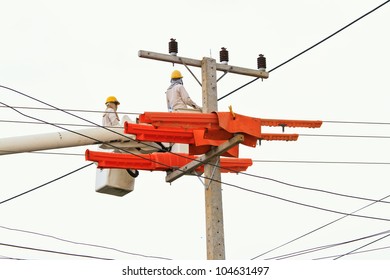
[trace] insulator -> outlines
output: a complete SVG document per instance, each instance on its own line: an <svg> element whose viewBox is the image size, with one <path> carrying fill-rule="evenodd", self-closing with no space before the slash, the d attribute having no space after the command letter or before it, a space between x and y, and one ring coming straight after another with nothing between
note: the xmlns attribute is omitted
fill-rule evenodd
<svg viewBox="0 0 390 280"><path fill-rule="evenodd" d="M171 38L169 44L169 54L172 55L176 56L178 52L178 44L175 39Z"/></svg>
<svg viewBox="0 0 390 280"><path fill-rule="evenodd" d="M261 54L259 54L259 57L257 59L257 66L259 70L264 71L265 71L266 67L266 58Z"/></svg>
<svg viewBox="0 0 390 280"><path fill-rule="evenodd" d="M229 54L226 48L222 47L220 53L220 62L226 64L228 63L229 59Z"/></svg>

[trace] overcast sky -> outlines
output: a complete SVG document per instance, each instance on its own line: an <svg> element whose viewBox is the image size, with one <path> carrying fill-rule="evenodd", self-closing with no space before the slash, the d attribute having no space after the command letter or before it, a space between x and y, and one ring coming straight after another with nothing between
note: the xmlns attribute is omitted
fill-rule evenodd
<svg viewBox="0 0 390 280"><path fill-rule="evenodd" d="M390 25L390 4L379 9L323 43L270 73L269 79L257 81L222 99L218 104L219 111L228 111L229 104L239 114L261 118L320 120L325 121L320 129L287 128L285 132L303 135L295 142L264 142L255 148L240 146L240 157L253 159L254 163L244 174L222 174L223 200L226 259L240 260L276 258L299 251L335 244L339 245L296 256L290 259L331 259L363 247L342 259L380 260L389 258L390 238L384 238L390 231L389 198L355 213L366 217L347 217L332 212L351 213L372 203L389 195L390 131L388 66L390 59L388 29ZM139 49L168 54L169 38L178 40L179 56L197 59L211 56L218 61L220 47L229 49L230 65L256 69L259 53L266 55L268 71L318 42L379 5L385 1L218 1L96 1L0 0L0 85L10 87L58 108L84 110L104 110L106 96L115 95L121 103L119 110L134 119L145 111L166 111L165 93L173 68L182 71L186 88L195 102L201 105L201 88L184 66L137 57ZM186 176L170 184L165 183L165 172L142 171L136 180L135 191L121 198L94 192L96 167L92 165L73 174L14 199L0 204L0 240L6 244L112 259L143 259L165 258L179 260L206 260L204 187L198 177ZM88 164L83 156L86 149L98 150L96 146L81 147L47 151L55 154L28 153L0 156L0 202L34 188ZM61 129L45 124L26 124L33 120L0 105L0 138L53 132ZM0 257L28 259L79 259L83 257L1 246ZM61 112L27 109L19 109L25 114L48 122L86 125L86 122ZM1 88L0 101L11 106L48 107L23 95ZM224 96L254 78L229 74L218 82L218 97ZM76 115L96 123L101 123L101 114L82 111ZM305 234L307 236L280 248L276 248ZM200 68L190 68L200 80ZM282 132L278 127L264 132ZM65 126L76 131L84 127ZM74 243L86 243L101 246L95 247Z"/></svg>

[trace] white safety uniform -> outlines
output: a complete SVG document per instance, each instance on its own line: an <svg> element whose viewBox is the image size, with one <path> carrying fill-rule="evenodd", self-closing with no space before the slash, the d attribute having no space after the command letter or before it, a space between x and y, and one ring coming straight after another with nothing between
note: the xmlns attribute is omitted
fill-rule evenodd
<svg viewBox="0 0 390 280"><path fill-rule="evenodd" d="M115 126L119 125L119 122L120 120L115 110L111 108L107 108L103 116L102 123L103 126Z"/></svg>
<svg viewBox="0 0 390 280"><path fill-rule="evenodd" d="M166 99L167 103L168 111L175 111L179 109L186 109L188 105L189 106L195 109L199 109L200 108L189 96L189 95L183 85L179 84L176 84L168 89L166 92Z"/></svg>

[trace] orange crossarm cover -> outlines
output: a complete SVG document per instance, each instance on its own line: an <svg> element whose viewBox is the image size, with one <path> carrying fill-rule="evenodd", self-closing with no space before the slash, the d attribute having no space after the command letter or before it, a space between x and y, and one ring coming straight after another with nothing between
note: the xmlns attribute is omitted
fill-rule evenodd
<svg viewBox="0 0 390 280"><path fill-rule="evenodd" d="M317 128L321 127L322 121L301 120L288 120L268 119L261 119L261 125L266 126L274 127L275 126L295 127L312 128Z"/></svg>
<svg viewBox="0 0 390 280"><path fill-rule="evenodd" d="M130 154L106 152L102 152L86 150L85 155L85 160L97 162L99 168L110 168L131 169L157 171L165 171L175 169L177 169L198 158L187 154L162 153L140 154ZM252 160L244 158L243 159L237 158L228 158L220 157L220 164L221 172L225 173L230 172L237 173L235 172L245 171L248 167L252 165ZM195 170L203 173L203 165Z"/></svg>
<svg viewBox="0 0 390 280"><path fill-rule="evenodd" d="M216 129L219 128L217 115L213 113L191 113L169 112L146 112L139 116L139 122L151 124L156 127L179 127L187 129L208 128L212 128Z"/></svg>
<svg viewBox="0 0 390 280"><path fill-rule="evenodd" d="M125 122L124 127L124 132L128 134L135 134L137 140L144 141L165 142L169 142L189 144L194 144L194 138L193 131L181 128L169 127L163 127L157 128L151 125L141 124L137 124Z"/></svg>
<svg viewBox="0 0 390 280"><path fill-rule="evenodd" d="M180 127L190 129L202 128L215 129L222 128L230 132L243 132L254 136L258 135L261 131L259 131L259 127L264 126L279 126L294 127L317 128L321 127L323 121L301 120L267 119L250 117L234 113L234 117L230 112L202 113L182 113L176 112L172 113L166 112L146 112L140 115L139 121L143 123L149 123L156 127L162 126L175 127Z"/></svg>
<svg viewBox="0 0 390 280"><path fill-rule="evenodd" d="M261 134L261 140L274 141L295 141L298 139L299 135L297 134L280 134L268 133L265 133Z"/></svg>

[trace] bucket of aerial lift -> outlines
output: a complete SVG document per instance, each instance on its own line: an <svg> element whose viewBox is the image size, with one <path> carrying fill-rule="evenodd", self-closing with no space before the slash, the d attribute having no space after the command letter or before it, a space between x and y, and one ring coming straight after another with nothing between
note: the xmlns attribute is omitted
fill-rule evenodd
<svg viewBox="0 0 390 280"><path fill-rule="evenodd" d="M101 193L113 195L118 196L123 196L130 192L134 190L135 179L128 173L126 169L107 169L97 168L96 175L96 182L95 191Z"/></svg>

